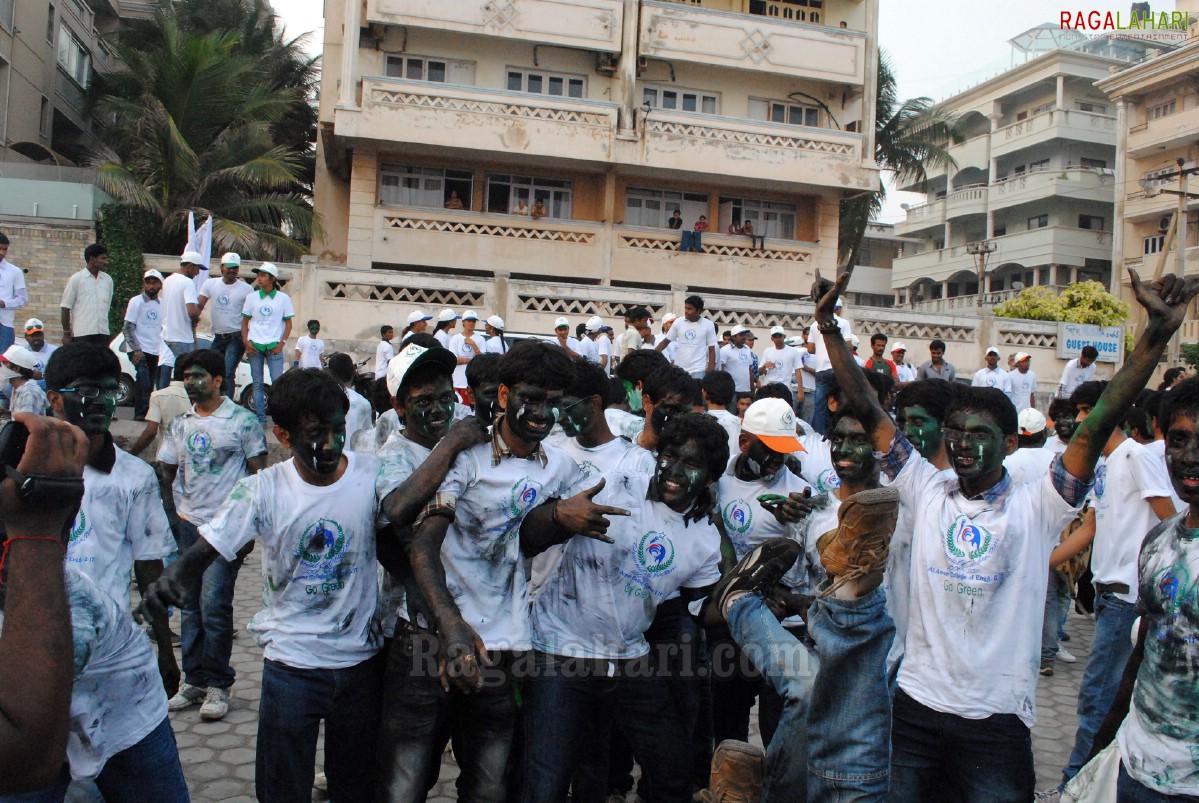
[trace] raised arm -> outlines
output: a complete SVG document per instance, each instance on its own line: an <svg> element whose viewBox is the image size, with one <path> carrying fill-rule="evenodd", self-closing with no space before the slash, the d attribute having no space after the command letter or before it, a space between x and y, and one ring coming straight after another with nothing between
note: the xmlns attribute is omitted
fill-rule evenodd
<svg viewBox="0 0 1199 803"><path fill-rule="evenodd" d="M448 432L421 464L406 480L383 499L382 510L387 519L397 528L410 527L423 508L438 490L457 457L461 452L487 440L487 425L476 416L469 416L454 423Z"/></svg>
<svg viewBox="0 0 1199 803"><path fill-rule="evenodd" d="M1061 458L1063 466L1069 474L1080 480L1089 481L1093 475L1095 465L1103 447L1155 370L1170 339L1182 324L1191 301L1199 291L1199 279L1184 279L1168 274L1148 285L1142 283L1138 273L1130 268L1129 273L1133 291L1139 304L1147 311L1147 323L1143 333L1138 339L1132 354L1108 384L1092 411L1077 428Z"/></svg>

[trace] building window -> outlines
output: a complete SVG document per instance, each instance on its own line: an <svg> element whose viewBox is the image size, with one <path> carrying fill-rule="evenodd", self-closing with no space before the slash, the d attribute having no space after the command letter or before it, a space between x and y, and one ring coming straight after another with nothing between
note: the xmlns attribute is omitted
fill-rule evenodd
<svg viewBox="0 0 1199 803"><path fill-rule="evenodd" d="M390 164L383 164L380 169L380 202L387 205L444 208L455 193L463 209L470 209L472 200L473 174L469 171Z"/></svg>
<svg viewBox="0 0 1199 803"><path fill-rule="evenodd" d="M1048 158L1040 160L1034 162L1030 162L1029 166L1029 172L1032 173L1048 170L1050 166L1050 160Z"/></svg>
<svg viewBox="0 0 1199 803"><path fill-rule="evenodd" d="M1174 114L1176 110L1176 100L1169 100L1171 101L1147 108L1147 120L1152 121Z"/></svg>
<svg viewBox="0 0 1199 803"><path fill-rule="evenodd" d="M1022 111L1016 114L1016 122L1020 122L1028 118L1028 111Z"/></svg>
<svg viewBox="0 0 1199 803"><path fill-rule="evenodd" d="M812 106L783 101L763 100L751 98L748 103L748 115L750 119L763 120L778 123L815 127L819 126L819 109Z"/></svg>
<svg viewBox="0 0 1199 803"><path fill-rule="evenodd" d="M629 187L626 192L624 224L628 225L663 228L676 209L680 211L684 227L689 229L700 215L708 215L709 199L707 194L657 190L645 188Z"/></svg>
<svg viewBox="0 0 1199 803"><path fill-rule="evenodd" d="M1104 218L1099 216L1080 214L1079 219L1078 228L1087 230L1104 231Z"/></svg>
<svg viewBox="0 0 1199 803"><path fill-rule="evenodd" d="M1028 218L1028 229L1031 230L1047 227L1049 224L1049 218L1048 213Z"/></svg>
<svg viewBox="0 0 1199 803"><path fill-rule="evenodd" d="M46 42L52 45L54 44L55 20L55 7L50 4L48 11L48 16L46 32Z"/></svg>
<svg viewBox="0 0 1199 803"><path fill-rule="evenodd" d="M753 199L721 197L719 223L722 232L732 225L740 226L746 221L752 221L755 234L774 239L790 240L795 239L797 211L797 207L793 204Z"/></svg>
<svg viewBox="0 0 1199 803"><path fill-rule="evenodd" d="M1055 102L1049 102L1036 107L1032 111L1033 116L1039 115L1051 111L1055 108Z"/></svg>
<svg viewBox="0 0 1199 803"><path fill-rule="evenodd" d="M430 59L412 56L387 55L385 73L387 77L392 77L434 82L445 82L447 78L447 65L444 60Z"/></svg>
<svg viewBox="0 0 1199 803"><path fill-rule="evenodd" d="M530 214L540 201L545 211L544 218L570 219L572 206L572 181L523 176L497 174L487 176L487 211L494 213ZM529 212L522 212L522 203Z"/></svg>
<svg viewBox="0 0 1199 803"><path fill-rule="evenodd" d="M1087 158L1080 158L1080 167L1083 169L1106 169L1106 160Z"/></svg>
<svg viewBox="0 0 1199 803"><path fill-rule="evenodd" d="M581 98L585 97L585 79L581 76L540 72L516 69L509 69L507 75L507 89L511 91L564 97Z"/></svg>
<svg viewBox="0 0 1199 803"><path fill-rule="evenodd" d="M40 100L39 132L42 139L49 140L51 129L51 122L52 116L48 97L42 96Z"/></svg>
<svg viewBox="0 0 1199 803"><path fill-rule="evenodd" d="M1098 114L1106 114L1107 109L1106 105L1097 103L1078 101L1076 104L1079 111Z"/></svg>
<svg viewBox="0 0 1199 803"><path fill-rule="evenodd" d="M1143 243L1143 255L1149 255L1160 253L1163 249L1165 238L1164 234L1157 235L1144 238Z"/></svg>
<svg viewBox="0 0 1199 803"><path fill-rule="evenodd" d="M718 96L714 94L672 87L646 86L643 90L643 102L648 104L652 108L657 108L709 114L718 114L719 105Z"/></svg>
<svg viewBox="0 0 1199 803"><path fill-rule="evenodd" d="M90 73L91 56L87 49L80 43L66 26L61 26L60 31L57 52L57 60L60 67L77 83L83 87L87 86Z"/></svg>
<svg viewBox="0 0 1199 803"><path fill-rule="evenodd" d="M10 26L13 21L14 10L15 6L15 0L0 0L0 28L5 30L11 32Z"/></svg>
<svg viewBox="0 0 1199 803"><path fill-rule="evenodd" d="M998 237L1006 235L1006 224L996 224L993 229L993 236Z"/></svg>

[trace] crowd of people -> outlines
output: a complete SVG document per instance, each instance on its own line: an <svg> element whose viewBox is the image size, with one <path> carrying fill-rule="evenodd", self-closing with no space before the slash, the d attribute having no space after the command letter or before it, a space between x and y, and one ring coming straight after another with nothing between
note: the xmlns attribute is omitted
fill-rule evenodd
<svg viewBox="0 0 1199 803"><path fill-rule="evenodd" d="M221 720L230 708L234 581L251 550L260 551L263 604L246 628L264 652L254 781L260 801L307 801L319 783L334 801L421 801L433 789L447 744L458 762L457 795L468 801L604 801L630 792L635 764L644 801L733 800L1013 801L1107 793L1122 801L1186 801L1199 797L1199 607L1191 578L1199 575L1199 380L1168 376L1156 392L1145 390L1199 285L1171 276L1132 288L1149 321L1111 381L1095 381L1093 352L1071 362L1044 414L1027 354L1014 353L1007 372L993 348L971 384L959 383L937 340L923 366L907 365L907 347L873 334L868 357L859 356L839 299L849 276L817 293L815 323L796 340L778 326L759 355L745 326L719 336L698 295L657 324L644 306L627 309L625 331L611 341L602 319L555 321L553 337L505 340L503 319L471 312L413 310L402 333L381 327L370 400L357 392L354 358L325 352L318 320L295 342L293 369L282 371L294 313L269 262L258 269L254 289L239 279L236 254L197 288L198 254L168 278L149 270L125 318L125 340L155 391L146 406L147 432L130 446L111 436L122 373L102 314L104 254L92 246L63 298L64 345L47 354L39 320L4 351L17 425L0 436L3 606L0 635L0 802L63 800L72 786L111 801L188 800L170 717L195 707L203 720ZM1031 741L1037 680L1067 658L1062 621L1073 595L1094 611L1094 635L1078 699L1079 725L1060 788L1036 793ZM253 413L230 398L242 348L256 365ZM195 320L212 303L213 347L196 348ZM764 750L749 745L749 721L756 703ZM25 409L30 386L42 393L43 411ZM153 466L134 456L158 436ZM270 462L266 426L286 455ZM180 661L169 623L179 610ZM160 332L145 311L159 304Z"/></svg>

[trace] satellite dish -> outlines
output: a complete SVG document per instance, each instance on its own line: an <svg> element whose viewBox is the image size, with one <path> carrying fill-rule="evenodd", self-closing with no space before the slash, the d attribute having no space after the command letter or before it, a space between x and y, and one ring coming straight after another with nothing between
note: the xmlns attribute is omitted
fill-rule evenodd
<svg viewBox="0 0 1199 803"><path fill-rule="evenodd" d="M1025 288L1024 284L1020 281L1014 281L1012 284L1012 289L1019 291Z"/></svg>

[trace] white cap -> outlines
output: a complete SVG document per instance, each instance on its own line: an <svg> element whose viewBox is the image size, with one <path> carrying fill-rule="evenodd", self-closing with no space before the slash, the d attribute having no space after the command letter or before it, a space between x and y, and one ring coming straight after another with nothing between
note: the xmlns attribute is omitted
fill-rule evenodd
<svg viewBox="0 0 1199 803"><path fill-rule="evenodd" d="M555 329L564 327L569 328L570 326L570 322L565 316L561 316L556 319L554 323L554 327Z"/></svg>
<svg viewBox="0 0 1199 803"><path fill-rule="evenodd" d="M786 336L786 330L781 326L775 326L770 329L770 336L781 335Z"/></svg>
<svg viewBox="0 0 1199 803"><path fill-rule="evenodd" d="M418 309L410 313L407 318L407 324L410 326L418 322L430 320L432 316L429 315L422 310Z"/></svg>
<svg viewBox="0 0 1199 803"><path fill-rule="evenodd" d="M743 325L737 325L732 328L730 332L730 336L737 336L737 335L749 333L749 329Z"/></svg>
<svg viewBox="0 0 1199 803"><path fill-rule="evenodd" d="M785 339L784 344L794 347L799 347L803 345L803 340L802 336L793 336Z"/></svg>
<svg viewBox="0 0 1199 803"><path fill-rule="evenodd" d="M486 323L496 329L501 331L505 329L505 322L499 315L492 315L486 319Z"/></svg>
<svg viewBox="0 0 1199 803"><path fill-rule="evenodd" d="M415 344L410 343L388 362L386 378L386 384L389 392L392 396L396 395L408 371L416 366L430 361L439 362L448 372L452 372L457 365L457 361L453 354L446 349L440 347L428 349Z"/></svg>
<svg viewBox="0 0 1199 803"><path fill-rule="evenodd" d="M1046 419L1044 415L1034 408L1027 408L1020 412L1018 418L1019 434L1027 436L1035 435L1043 431L1046 426Z"/></svg>
<svg viewBox="0 0 1199 803"><path fill-rule="evenodd" d="M252 272L257 273L265 273L278 279L278 269L276 265L270 262L263 262L261 265L253 269Z"/></svg>
<svg viewBox="0 0 1199 803"><path fill-rule="evenodd" d="M793 409L785 400L774 398L765 398L752 403L745 412L742 425L742 431L755 435L771 450L781 453L791 453L805 450L796 436L796 422Z"/></svg>
<svg viewBox="0 0 1199 803"><path fill-rule="evenodd" d="M180 264L188 263L195 264L202 267L206 265L203 257L198 251L192 250L187 250L180 256Z"/></svg>
<svg viewBox="0 0 1199 803"><path fill-rule="evenodd" d="M146 270L143 275L143 279L148 278L156 278L160 281L164 281L164 278L160 271L154 269Z"/></svg>
<svg viewBox="0 0 1199 803"><path fill-rule="evenodd" d="M849 341L852 346L856 348L860 345L860 340L856 334L850 334Z"/></svg>
<svg viewBox="0 0 1199 803"><path fill-rule="evenodd" d="M38 357L22 345L13 344L3 354L3 360L28 370L39 370L40 364Z"/></svg>
<svg viewBox="0 0 1199 803"><path fill-rule="evenodd" d="M220 261L222 265L229 266L241 266L241 258L239 254L232 252L228 252L221 257Z"/></svg>
<svg viewBox="0 0 1199 803"><path fill-rule="evenodd" d="M586 323L586 331L589 333L596 333L602 331L605 327L605 326L602 320L599 316L592 316Z"/></svg>
<svg viewBox="0 0 1199 803"><path fill-rule="evenodd" d="M997 356L1002 356L997 346L990 346L985 353L985 355L989 355L993 353Z"/></svg>
<svg viewBox="0 0 1199 803"><path fill-rule="evenodd" d="M678 319L678 316L672 313L667 313L662 317L661 322L663 324L670 323Z"/></svg>
<svg viewBox="0 0 1199 803"><path fill-rule="evenodd" d="M461 316L463 320L479 320L478 316L476 312L472 310L468 310Z"/></svg>
<svg viewBox="0 0 1199 803"><path fill-rule="evenodd" d="M1023 352L1017 352L1013 357L1013 362L1018 363L1026 359L1028 359L1032 356L1030 354Z"/></svg>
<svg viewBox="0 0 1199 803"><path fill-rule="evenodd" d="M841 309L842 307L842 300L841 298L837 298L834 304L834 309Z"/></svg>
<svg viewBox="0 0 1199 803"><path fill-rule="evenodd" d="M907 348L905 344L901 341L896 341L891 349L891 352L901 351L901 350L906 352Z"/></svg>
<svg viewBox="0 0 1199 803"><path fill-rule="evenodd" d="M437 319L439 323L457 320L461 317L457 315L452 309L448 308L444 309L438 314Z"/></svg>
<svg viewBox="0 0 1199 803"><path fill-rule="evenodd" d="M24 330L27 334L32 331L44 331L44 323L39 318L30 318L25 321Z"/></svg>

